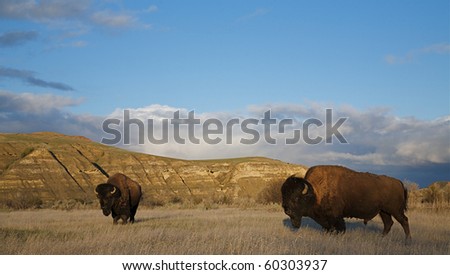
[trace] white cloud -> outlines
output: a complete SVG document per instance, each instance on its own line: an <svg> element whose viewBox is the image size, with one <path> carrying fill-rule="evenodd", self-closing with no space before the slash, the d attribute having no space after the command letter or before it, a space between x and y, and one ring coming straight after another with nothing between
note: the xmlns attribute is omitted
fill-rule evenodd
<svg viewBox="0 0 450 275"><path fill-rule="evenodd" d="M265 8L257 8L257 9L251 12L240 17L235 21L238 22L243 22L251 20L255 18L263 16L269 13L270 10L269 10Z"/></svg>
<svg viewBox="0 0 450 275"><path fill-rule="evenodd" d="M149 30L153 29L153 24L144 21L144 18L140 16L145 13L153 13L158 11L158 6L152 5L144 10L127 10L122 8L122 5L109 1L98 5L94 1L86 0L71 1L59 0L43 0L39 1L31 0L23 0L19 1L11 0L2 0L0 3L0 19L5 20L21 20L43 25L47 26L49 31L43 34L38 35L47 41L53 42L45 46L47 50L68 47L78 48L87 46L88 44L82 37L99 28L103 30L122 30L132 28L136 28L144 30ZM0 47L19 45L24 42L36 39L38 33L31 31L20 31L20 32L5 34L0 37ZM71 40L75 37L79 38L75 41Z"/></svg>
<svg viewBox="0 0 450 275"><path fill-rule="evenodd" d="M310 145L301 140L294 145L285 145L285 139L293 137L292 129L298 129L303 131L303 122L309 118L315 118L321 120L325 124L325 117L327 106L315 103L308 106L291 104L285 105L250 106L247 110L241 113L196 113L194 117L200 119L200 125L195 126L195 138L200 139L200 144L194 144L188 140L188 126L180 126L180 136L185 139L186 144L179 144L170 138L168 144L158 145L148 142L146 137L148 129L145 129L145 144L140 146L136 143L138 134L130 135L135 137L133 149L149 153L174 157L196 159L230 157L234 156L255 155L271 157L293 162L302 163L306 161L310 163L320 162L349 163L349 162L370 165L414 165L428 163L450 163L450 146L448 138L450 134L450 120L443 118L431 121L397 117L391 114L384 108L376 108L366 111L360 111L348 106L333 108L333 118L332 125L341 117L348 118L338 131L348 140L348 144L340 144L335 137L332 144L325 144L324 140L316 145ZM130 109L130 118L138 118L146 123L150 119L154 119L155 137L161 137L161 119L172 119L175 111L180 111L180 118L188 118L188 110L168 106L152 105L144 108ZM250 125L251 129L258 131L260 141L252 145L241 144L242 139L252 139L254 135L242 131L239 124L232 127L232 144L227 144L226 125L232 119L238 119L241 124L247 118L252 118L258 121L258 125ZM287 127L285 133L276 133L278 125L272 126L271 137L277 140L277 144L268 144L264 139L264 129L261 120L267 110L271 110L271 116L279 122L283 119L292 119L293 123ZM203 140L203 131L202 127L206 119L216 118L225 127L221 134L213 135L209 138L221 138L221 143L212 146ZM318 127L313 124L308 135L312 138L325 136L325 126ZM111 116L123 120L123 110L116 110ZM169 132L169 138L173 136L173 132ZM169 131L172 131L172 125L169 124Z"/></svg>
<svg viewBox="0 0 450 275"><path fill-rule="evenodd" d="M450 53L450 43L438 43L423 47L418 49L414 49L409 51L403 55L399 55L389 54L384 57L385 62L392 65L395 64L401 64L408 63L412 62L418 58L423 55L432 54L446 54Z"/></svg>
<svg viewBox="0 0 450 275"><path fill-rule="evenodd" d="M427 46L418 50L418 52L425 53L443 54L450 53L450 44L448 43L437 43L439 44L435 44Z"/></svg>
<svg viewBox="0 0 450 275"><path fill-rule="evenodd" d="M436 163L446 163L450 162L450 122L447 116L447 120L442 118L434 121L425 122L423 121L417 121L408 128L403 130L404 136L395 146L396 149L395 154L409 161L407 162L414 164L427 162Z"/></svg>
<svg viewBox="0 0 450 275"><path fill-rule="evenodd" d="M38 37L38 33L34 31L20 31L16 32L8 32L1 34L0 35L0 47L11 47L23 44L26 42L34 40Z"/></svg>
<svg viewBox="0 0 450 275"><path fill-rule="evenodd" d="M94 13L91 17L93 21L94 22L99 25L114 28L125 28L133 26L137 22L137 18L130 14L122 12L121 13L113 12L109 10L102 10L104 11L99 11Z"/></svg>
<svg viewBox="0 0 450 275"><path fill-rule="evenodd" d="M58 132L71 135L82 135L97 141L101 131L100 127L102 118L90 115L80 115L74 114L66 110L67 107L76 106L82 103L84 99L77 99L49 94L15 93L7 91L0 91L0 132L26 132L49 131Z"/></svg>
<svg viewBox="0 0 450 275"><path fill-rule="evenodd" d="M74 106L81 104L84 101L81 99L75 99L67 97L59 96L51 94L44 94L22 93L18 94L6 91L0 91L0 112L20 112L34 114L43 114L47 113L67 107Z"/></svg>
<svg viewBox="0 0 450 275"><path fill-rule="evenodd" d="M35 77L35 73L30 71L25 70L21 70L7 67L0 66L0 77L4 77L16 79L20 80L30 85L35 86L60 90L65 91L72 91L75 89L70 86L64 83L58 82L48 81Z"/></svg>
<svg viewBox="0 0 450 275"><path fill-rule="evenodd" d="M148 13L153 13L158 11L160 9L155 5L151 5L144 11Z"/></svg>
<svg viewBox="0 0 450 275"><path fill-rule="evenodd" d="M130 119L137 119L144 124L144 145L138 143L140 137L136 123L130 126L130 145L123 145L124 131L123 133L124 109L118 109L106 117L75 114L67 111L67 107L81 105L83 100L49 94L14 93L0 90L0 132L18 132L51 131L74 135L83 135L99 142L102 138L111 139L111 134L102 131L102 125L107 118L119 119L121 125L114 125L110 128L120 130L122 141L117 145L126 149L158 155L186 159L210 159L253 156L264 156L288 162L308 165L327 164L338 164L360 169L385 173L397 169L396 176L402 179L409 178L414 174L421 179L426 174L428 178L436 178L435 174L438 169L440 179L447 177L450 163L450 116L429 120L393 116L385 107L362 111L349 106L331 106L315 103L304 105L284 105L252 106L240 112L223 112L195 113L195 118L200 120L201 125L195 125L194 137L199 139L199 144L195 144L189 140L187 125L180 126L179 136L185 140L185 145L175 142L173 125L170 120L174 117L174 113L179 111L180 119L188 118L190 110L164 105L152 105L140 108L130 108ZM309 145L302 141L292 145L286 145L284 141L287 137L292 137L292 129L301 129L302 123L309 118L324 119L327 108L333 108L333 124L341 117L349 118L339 130L345 137L349 144L340 144L335 138L331 144L320 143L316 145ZM272 117L278 120L290 118L293 122L284 134L273 131L271 137L277 139L277 144L268 144L264 139L264 127L260 121L270 108ZM227 122L235 118L241 123L249 117L259 121L259 125L250 125L250 128L259 132L259 141L252 145L241 144L242 139L253 138L247 133L243 132L239 125L235 125L231 128L226 128ZM219 144L208 144L203 138L203 126L206 120L216 118L224 127L223 133L209 135L209 139L220 138ZM148 141L148 121L153 120L153 138L162 139L162 122L165 118L169 124L168 142L164 144L156 144ZM324 129L319 127L309 133L313 137L325 135ZM271 126L274 131L279 126ZM226 132L230 130L229 140Z"/></svg>
<svg viewBox="0 0 450 275"><path fill-rule="evenodd" d="M86 47L88 43L87 42L82 40L77 40L79 41L74 41L68 44L68 46L73 47L80 48L82 47Z"/></svg>
<svg viewBox="0 0 450 275"><path fill-rule="evenodd" d="M29 20L43 22L53 20L72 18L75 18L80 16L88 10L90 3L88 0L70 1L58 0L43 0L39 1L29 0L18 1L10 0L2 0L0 3L0 16L8 18Z"/></svg>

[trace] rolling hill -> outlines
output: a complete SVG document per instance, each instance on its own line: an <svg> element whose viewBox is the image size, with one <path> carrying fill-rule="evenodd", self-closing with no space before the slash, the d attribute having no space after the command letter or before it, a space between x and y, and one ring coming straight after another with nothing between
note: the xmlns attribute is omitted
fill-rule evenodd
<svg viewBox="0 0 450 275"><path fill-rule="evenodd" d="M189 161L126 151L115 147L109 147L79 136L68 136L56 133L39 132L28 134L0 134L0 203L29 199L37 199L44 202L71 199L83 201L91 201L95 198L94 189L97 184L105 182L110 175L120 172L139 182L143 186L144 200L148 204L156 204L169 201L186 200L200 201L210 198L220 198L224 200L245 199L257 200L265 189L271 184L282 181L291 174L305 174L307 167L285 163L280 161L261 157L238 158L234 159Z"/></svg>

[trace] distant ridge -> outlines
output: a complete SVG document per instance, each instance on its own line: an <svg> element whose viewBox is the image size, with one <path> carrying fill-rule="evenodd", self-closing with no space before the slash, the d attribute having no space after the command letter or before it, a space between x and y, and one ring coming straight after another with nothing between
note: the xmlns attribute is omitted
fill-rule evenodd
<svg viewBox="0 0 450 275"><path fill-rule="evenodd" d="M43 201L52 201L69 199L84 200L95 200L94 189L97 184L107 181L107 176L119 172L123 173L142 184L145 199L149 204L173 200L202 200L213 197L238 198L256 200L271 183L280 183L288 176L294 174L305 174L307 167L300 165L289 164L278 160L260 157L191 161L131 152L121 149L100 144L81 136L71 136L50 132L38 132L29 134L0 134L0 201L13 200L28 197L38 198Z"/></svg>

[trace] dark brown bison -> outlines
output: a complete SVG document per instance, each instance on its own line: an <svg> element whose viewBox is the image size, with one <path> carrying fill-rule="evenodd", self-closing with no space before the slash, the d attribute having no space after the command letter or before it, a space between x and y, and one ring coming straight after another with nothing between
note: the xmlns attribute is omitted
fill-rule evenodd
<svg viewBox="0 0 450 275"><path fill-rule="evenodd" d="M379 214L384 224L383 236L389 232L393 224L392 216L403 226L407 243L411 240L408 219L405 215L407 200L407 192L401 181L390 177L358 172L339 166L315 166L308 170L304 178L292 176L287 179L282 186L282 205L286 214L290 217L293 227L300 228L302 216L310 217L328 231L344 232L346 228L343 217L351 217L363 219L365 223Z"/></svg>
<svg viewBox="0 0 450 275"><path fill-rule="evenodd" d="M135 221L135 216L142 194L140 185L123 174L118 173L108 178L108 182L100 184L96 187L95 191L100 202L101 208L105 217L112 213L113 224L117 224L118 220L122 218L122 223L126 224L129 217L131 223Z"/></svg>

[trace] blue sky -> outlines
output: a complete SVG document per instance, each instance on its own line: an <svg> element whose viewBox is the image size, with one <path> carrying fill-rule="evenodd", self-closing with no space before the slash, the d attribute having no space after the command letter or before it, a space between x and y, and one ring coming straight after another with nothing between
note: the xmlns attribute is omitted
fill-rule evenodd
<svg viewBox="0 0 450 275"><path fill-rule="evenodd" d="M449 138L450 80L450 6L448 1L124 1L64 1L58 0L36 1L5 1L0 2L0 88L5 103L0 104L0 117L3 121L2 131L54 130L70 134L81 132L96 140L99 134L92 130L100 125L85 125L87 120L93 123L122 109L145 109L154 114L156 106L193 110L202 115L219 113L249 115L256 106L278 106L280 111L294 105L314 113L313 107L334 108L344 115L372 118L380 115L392 125L402 121L417 135L411 140L428 139L420 130L439 121L444 130L438 140ZM43 114L42 110L36 111L39 106L63 117L71 117L85 124L75 127L49 127L52 123L34 123L30 129L24 121L37 114L24 115L31 110ZM437 156L430 151L411 154L399 153L401 138L393 154L430 156L404 165L445 165L450 163L449 143L444 142L444 155ZM358 155L368 152L357 152L362 145L355 134L352 148L326 149ZM277 153L272 149L262 150L263 155L301 163L303 160ZM152 147L134 149L180 157L186 156ZM390 154L384 146L375 147L370 152ZM199 153L195 148L193 158L215 157ZM30 99L38 105L30 109ZM342 164L352 164L348 157ZM237 152L230 148L230 156ZM259 150L243 151L250 154ZM383 136L376 142L383 142Z"/></svg>

